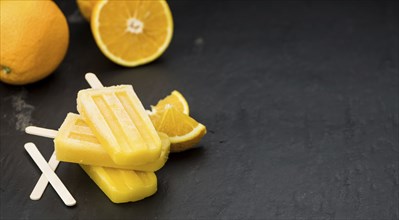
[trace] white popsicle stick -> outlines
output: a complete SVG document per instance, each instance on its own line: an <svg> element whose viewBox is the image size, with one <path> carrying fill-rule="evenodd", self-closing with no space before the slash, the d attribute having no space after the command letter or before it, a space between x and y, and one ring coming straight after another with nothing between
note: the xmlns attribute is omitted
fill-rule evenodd
<svg viewBox="0 0 399 220"><path fill-rule="evenodd" d="M30 199L33 200L39 200L42 196L49 182L45 175L42 173L38 181L30 195ZM58 159L57 161L56 158L55 151L54 151L48 163L50 167L53 171L55 171L59 163Z"/></svg>
<svg viewBox="0 0 399 220"><path fill-rule="evenodd" d="M34 144L30 142L31 143L26 143L24 146L26 150L35 162L39 168L53 187L63 201L65 205L70 206L76 205L76 201L62 182L50 167L45 160L37 148Z"/></svg>
<svg viewBox="0 0 399 220"><path fill-rule="evenodd" d="M29 126L25 128L25 132L29 134L30 134L43 137L52 138L54 139L56 136L58 131L57 130L49 129L33 126Z"/></svg>
<svg viewBox="0 0 399 220"><path fill-rule="evenodd" d="M42 174L39 179L32 192L30 195L30 199L33 200L39 200L42 196L48 184L48 180L44 174ZM44 137L51 138L55 138L58 131L34 126L29 126L25 128L25 132L29 134ZM56 158L55 151L54 151L48 163L52 170L55 171L59 164L59 162Z"/></svg>
<svg viewBox="0 0 399 220"><path fill-rule="evenodd" d="M86 81L88 82L91 87L92 88L96 89L97 88L103 88L103 86L99 79L97 77L94 73L86 73L85 76Z"/></svg>

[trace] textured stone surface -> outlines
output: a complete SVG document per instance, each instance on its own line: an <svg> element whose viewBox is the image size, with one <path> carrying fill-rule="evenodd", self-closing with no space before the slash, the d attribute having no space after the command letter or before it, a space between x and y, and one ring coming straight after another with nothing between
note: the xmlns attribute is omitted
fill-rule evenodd
<svg viewBox="0 0 399 220"><path fill-rule="evenodd" d="M53 75L39 83L23 87L16 87L0 84L1 104L1 219L15 218L30 219L38 218L87 219L92 218L211 219L398 219L399 168L398 123L399 86L398 77L398 1L301 1L170 1L175 21L175 34L171 46L159 60L146 66L129 69L112 64L98 50L92 38L88 25L80 16L73 1L57 2L68 18L71 35L71 44L65 61ZM21 124L30 124L57 129L68 112L75 112L76 91L88 87L82 75L89 70L97 73L105 85L128 83L133 86L147 108L175 88L185 95L190 105L192 116L207 126L208 132L198 148L184 153L172 155L166 166L157 173L159 184L158 192L152 197L136 203L117 205L111 203L77 165L62 163L57 172L79 203L75 208L66 208L50 186L40 201L29 201L29 195L40 173L23 149L23 143L33 141L48 159L53 149L52 140L25 135L20 129Z"/></svg>

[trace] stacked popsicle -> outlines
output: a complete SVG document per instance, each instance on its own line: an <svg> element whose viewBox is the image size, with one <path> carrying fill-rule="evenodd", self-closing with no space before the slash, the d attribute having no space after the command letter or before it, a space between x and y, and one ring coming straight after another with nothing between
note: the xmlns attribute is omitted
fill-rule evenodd
<svg viewBox="0 0 399 220"><path fill-rule="evenodd" d="M157 179L154 173L163 166L168 158L170 143L167 135L156 131L141 102L130 85L103 87L94 75L88 75L87 79L93 88L79 91L77 101L77 109L80 114L69 113L56 134L54 141L56 158L60 161L78 163L90 177L113 202L120 203L140 200L154 194L157 189ZM40 135L34 127L27 129L27 133ZM43 136L51 136L40 134Z"/></svg>

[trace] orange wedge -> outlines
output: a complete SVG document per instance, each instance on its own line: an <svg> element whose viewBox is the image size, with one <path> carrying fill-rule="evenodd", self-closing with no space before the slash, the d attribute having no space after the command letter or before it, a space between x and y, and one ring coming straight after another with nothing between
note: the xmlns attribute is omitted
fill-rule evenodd
<svg viewBox="0 0 399 220"><path fill-rule="evenodd" d="M159 111L155 114L149 115L153 123L156 130L164 133L168 135L171 143L170 150L172 152L178 152L186 150L191 148L195 146L202 138L206 133L206 127L189 116L179 111L173 106L169 104L165 104L163 111Z"/></svg>
<svg viewBox="0 0 399 220"><path fill-rule="evenodd" d="M171 40L173 32L173 24L172 15L166 0L147 1L149 0L121 1L108 1L104 0L96 4L91 15L91 27L94 38L98 46L105 56L116 63L124 66L131 67L147 63L152 61L159 57L167 48Z"/></svg>
<svg viewBox="0 0 399 220"><path fill-rule="evenodd" d="M176 90L173 90L171 94L166 97L158 102L156 106L151 106L152 111L148 113L151 114L156 114L164 109L167 104L171 105L177 110L187 115L189 115L189 106L186 100L182 94Z"/></svg>

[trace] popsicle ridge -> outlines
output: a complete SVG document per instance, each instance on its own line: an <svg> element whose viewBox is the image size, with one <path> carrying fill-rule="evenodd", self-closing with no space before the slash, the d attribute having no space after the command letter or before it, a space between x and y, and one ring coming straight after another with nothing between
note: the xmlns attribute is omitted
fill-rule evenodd
<svg viewBox="0 0 399 220"><path fill-rule="evenodd" d="M77 125L76 124L72 126L72 132L80 133L88 136L92 136L95 137L93 133L90 128L86 125L81 124Z"/></svg>
<svg viewBox="0 0 399 220"><path fill-rule="evenodd" d="M84 141L92 143L99 144L98 140L97 139L91 130L87 125L83 124L85 122L81 121L77 121L72 127L69 135L68 138Z"/></svg>
<svg viewBox="0 0 399 220"><path fill-rule="evenodd" d="M82 118L77 118L75 122L74 123L75 126L86 126L87 128L87 125L84 120L80 119Z"/></svg>
<svg viewBox="0 0 399 220"><path fill-rule="evenodd" d="M118 173L120 177L123 181L121 181L127 189L131 190L135 188L137 184L137 182L141 184L143 184L143 183L142 179L138 176L136 172L126 173L128 172L124 172L121 170L117 170L119 171ZM134 179L134 181L129 181L129 176L132 179Z"/></svg>
<svg viewBox="0 0 399 220"><path fill-rule="evenodd" d="M128 147L129 144L126 132L124 131L120 122L120 121L117 116L112 112L116 110L116 108L112 109L112 107L108 104L104 98L105 97L97 96L93 96L92 99L98 110L104 116L105 122L109 127L114 137L120 137L115 139L118 143L119 144L113 147L118 151L131 151ZM136 138L136 141L141 143L143 141L141 140L137 140ZM138 144L137 143L136 147L142 146Z"/></svg>
<svg viewBox="0 0 399 220"><path fill-rule="evenodd" d="M98 140L95 137L95 136L79 133L78 133L74 131L75 132L71 132L68 136L68 138L78 141L88 142L90 143L99 144Z"/></svg>
<svg viewBox="0 0 399 220"><path fill-rule="evenodd" d="M145 185L149 185L151 182L151 176L150 178L149 173L142 172L138 172L135 174L137 174L143 183Z"/></svg>
<svg viewBox="0 0 399 220"><path fill-rule="evenodd" d="M135 106L131 103L127 97L127 96L126 92L119 92L115 94L117 95L116 96L123 106L131 120L136 126L137 127L145 127L146 129L144 132L143 129L137 129L139 133L146 143L150 143L147 146L151 148L156 148L158 147L151 143L157 143L157 139L153 139L158 135L151 133L146 132L148 131L152 131L152 129L148 127L149 124L152 125L152 121L151 123L147 123L144 118L137 117L141 114L138 109L134 108L131 108L131 106Z"/></svg>

